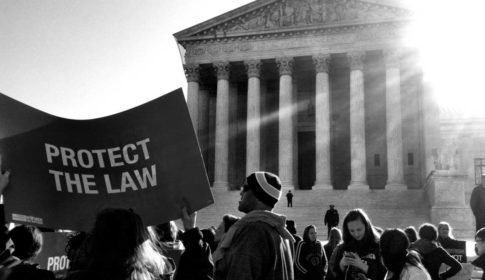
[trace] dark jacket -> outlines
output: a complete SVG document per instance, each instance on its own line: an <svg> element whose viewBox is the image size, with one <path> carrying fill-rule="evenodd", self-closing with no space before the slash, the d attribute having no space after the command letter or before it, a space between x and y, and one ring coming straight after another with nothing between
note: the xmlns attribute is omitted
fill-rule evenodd
<svg viewBox="0 0 485 280"><path fill-rule="evenodd" d="M327 225L327 223L330 227L337 226L339 222L339 215L337 210L335 209L328 209L326 212L324 219L324 224Z"/></svg>
<svg viewBox="0 0 485 280"><path fill-rule="evenodd" d="M9 250L5 250L2 254L2 261L0 265L0 279L2 280L6 279L11 280L55 280L54 272L38 268L38 264L31 263L26 261L23 261L13 255L9 254Z"/></svg>
<svg viewBox="0 0 485 280"><path fill-rule="evenodd" d="M329 267L333 273L334 279L350 280L357 279L357 274L363 272L352 266L350 266L342 272L339 265L345 251L349 252L353 252L358 254L360 258L366 262L368 266L368 271L365 275L368 279L377 280L383 279L387 271L382 262L378 243L374 243L368 246L362 247L357 246L356 243L348 244L343 243L337 246L333 253L331 267Z"/></svg>
<svg viewBox="0 0 485 280"><path fill-rule="evenodd" d="M293 261L293 244L294 240L290 233L285 229L285 223L286 217L267 211L257 211L250 212L233 225L225 235L221 241L218 248L213 254L213 258L216 268L214 278L218 280L224 279L233 280L250 280L254 279L265 280L294 280Z"/></svg>
<svg viewBox="0 0 485 280"><path fill-rule="evenodd" d="M313 242L309 241L302 241L297 244L295 251L295 274L298 275L297 279L306 280L323 280L326 273L327 259L322 245L320 241L317 240Z"/></svg>
<svg viewBox="0 0 485 280"><path fill-rule="evenodd" d="M483 227L485 227L485 187L481 186L476 186L473 190L470 199L470 206L473 213L476 219L476 229L478 230Z"/></svg>
<svg viewBox="0 0 485 280"><path fill-rule="evenodd" d="M445 250L436 243L425 239L420 239L410 245L410 249L417 251L422 257L422 262L424 266L428 271L432 279L435 280L446 279L451 277L458 273L462 269L462 265ZM451 268L440 274L439 270L442 263L447 265Z"/></svg>
<svg viewBox="0 0 485 280"><path fill-rule="evenodd" d="M181 239L185 247L185 250L181 256L179 262L179 264L176 270L175 280L213 280L213 265L211 251L208 244L202 241L203 234L198 228L194 228L185 232L181 237Z"/></svg>

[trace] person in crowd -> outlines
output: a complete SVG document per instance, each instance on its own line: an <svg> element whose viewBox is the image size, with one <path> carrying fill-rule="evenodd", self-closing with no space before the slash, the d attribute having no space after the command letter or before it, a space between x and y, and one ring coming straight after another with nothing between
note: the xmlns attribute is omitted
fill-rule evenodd
<svg viewBox="0 0 485 280"><path fill-rule="evenodd" d="M294 196L292 192L290 191L292 190L288 190L287 195L286 193L287 201L287 207L292 207L293 205L292 206L293 196Z"/></svg>
<svg viewBox="0 0 485 280"><path fill-rule="evenodd" d="M411 243L415 242L418 238L418 233L415 227L413 226L408 226L408 227L404 229L404 231L406 234L410 243Z"/></svg>
<svg viewBox="0 0 485 280"><path fill-rule="evenodd" d="M301 240L302 242L302 237L301 237L297 234L297 230L296 225L294 220L286 220L286 228L292 235L295 240L294 244L294 248L296 248L296 246Z"/></svg>
<svg viewBox="0 0 485 280"><path fill-rule="evenodd" d="M324 218L324 224L327 225L328 230L327 233L327 238L330 234L330 232L331 228L336 227L338 226L339 222L339 214L337 210L335 209L335 205L331 204L328 206L330 207L326 212Z"/></svg>
<svg viewBox="0 0 485 280"><path fill-rule="evenodd" d="M286 217L272 212L275 205L281 197L281 182L278 176L272 173L259 171L251 174L247 177L240 193L240 198L238 210L247 214L234 224L224 236L213 256L215 265L215 280L225 279L237 280L242 279L259 279L272 280L279 279L283 280L294 279L293 262L293 237L285 228Z"/></svg>
<svg viewBox="0 0 485 280"><path fill-rule="evenodd" d="M473 213L475 217L476 225L476 231L480 230L481 228L485 227L485 188L482 184L478 184L472 191L472 193L470 199L470 206Z"/></svg>
<svg viewBox="0 0 485 280"><path fill-rule="evenodd" d="M9 252L13 252L10 257L5 258L1 264L1 271L2 279L17 280L26 279L51 280L55 279L53 272L38 268L38 264L32 262L42 249L43 239L42 235L39 229L33 226L19 225L12 229L8 234L9 239L13 242L13 246Z"/></svg>
<svg viewBox="0 0 485 280"><path fill-rule="evenodd" d="M482 228L476 232L475 239L476 245L476 252L478 256L473 262L472 260L472 265L473 265L482 269L483 273L481 279L485 280L485 228Z"/></svg>
<svg viewBox="0 0 485 280"><path fill-rule="evenodd" d="M202 240L203 234L196 225L196 212L189 214L186 208L182 208L182 220L185 231L180 237L185 246L185 250L182 254L175 275L175 280L213 280L213 264L211 251L208 244Z"/></svg>
<svg viewBox="0 0 485 280"><path fill-rule="evenodd" d="M144 225L140 216L131 210L114 208L107 208L98 213L87 245L86 258L88 261L86 269L70 275L67 280L128 280L172 279L174 271L174 266L173 262L162 255L159 251L151 238L147 229Z"/></svg>
<svg viewBox="0 0 485 280"><path fill-rule="evenodd" d="M331 229L327 244L324 245L324 248L325 254L328 260L329 260L332 255L333 252L336 247L341 244L342 240L342 235L341 230L335 227Z"/></svg>
<svg viewBox="0 0 485 280"><path fill-rule="evenodd" d="M214 240L219 247L220 242L228 231L236 222L240 220L240 217L235 216L230 214L225 214L223 217L221 222L216 229L215 234Z"/></svg>
<svg viewBox="0 0 485 280"><path fill-rule="evenodd" d="M4 194L3 193L9 182L10 172L9 170L5 171L3 171L2 166L2 158L0 154L0 194Z"/></svg>
<svg viewBox="0 0 485 280"><path fill-rule="evenodd" d="M423 264L428 271L433 280L447 279L455 275L462 269L462 265L437 243L438 233L436 227L428 223L422 224L419 229L419 239L410 245L410 249L417 251L421 255ZM451 268L440 274L440 267L444 263Z"/></svg>
<svg viewBox="0 0 485 280"><path fill-rule="evenodd" d="M68 236L68 241L65 248L66 254L69 261L69 267L68 274L74 273L78 271L86 269L86 262L87 264L86 255L86 248L85 244L88 237L87 233L83 232L74 232Z"/></svg>
<svg viewBox="0 0 485 280"><path fill-rule="evenodd" d="M336 279L343 279L347 280L352 279L381 279L385 276L386 270L381 260L379 248L379 237L366 213L361 209L353 209L346 214L343 223L343 243L335 249L331 258L330 269Z"/></svg>
<svg viewBox="0 0 485 280"><path fill-rule="evenodd" d="M461 263L467 263L466 248L466 243L467 242L455 239L453 233L453 229L449 223L443 221L438 224L438 243L446 250L456 258Z"/></svg>
<svg viewBox="0 0 485 280"><path fill-rule="evenodd" d="M310 225L305 228L303 235L303 241L299 242L295 250L295 278L301 280L323 280L326 273L327 260L323 246L319 240L317 240L317 229L315 225Z"/></svg>
<svg viewBox="0 0 485 280"><path fill-rule="evenodd" d="M204 229L201 230L202 234L203 235L202 240L208 244L210 249L212 254L216 249L217 247L217 242L216 244L215 239L216 227L215 229L212 225L211 227Z"/></svg>
<svg viewBox="0 0 485 280"><path fill-rule="evenodd" d="M384 264L388 271L385 279L390 280L431 280L431 278L427 271L421 263L419 255L414 251L408 251L409 241L405 232L399 229L386 229L380 237L380 247Z"/></svg>
<svg viewBox="0 0 485 280"><path fill-rule="evenodd" d="M165 256L174 260L176 266L177 268L181 256L185 249L183 242L179 238L179 230L177 226L174 221L168 221L170 222L163 223L156 226L152 226L148 229L155 234L156 244L164 255Z"/></svg>

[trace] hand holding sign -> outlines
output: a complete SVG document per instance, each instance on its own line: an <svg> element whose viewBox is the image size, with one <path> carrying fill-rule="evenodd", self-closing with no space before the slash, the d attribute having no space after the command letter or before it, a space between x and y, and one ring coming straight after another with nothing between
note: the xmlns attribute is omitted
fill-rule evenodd
<svg viewBox="0 0 485 280"><path fill-rule="evenodd" d="M2 158L0 154L0 195L3 194L4 189L5 189L9 182L9 179L10 171L3 172L2 169Z"/></svg>
<svg viewBox="0 0 485 280"><path fill-rule="evenodd" d="M194 212L190 214L189 213L186 207L183 207L182 210L182 217L181 219L183 223L184 227L184 228L186 231L192 229L196 227L196 222L197 212Z"/></svg>

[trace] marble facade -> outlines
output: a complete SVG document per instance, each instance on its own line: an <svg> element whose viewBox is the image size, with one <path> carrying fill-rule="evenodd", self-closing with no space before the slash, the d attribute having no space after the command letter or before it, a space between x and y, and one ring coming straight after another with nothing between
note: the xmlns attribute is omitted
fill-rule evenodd
<svg viewBox="0 0 485 280"><path fill-rule="evenodd" d="M258 170L269 170L279 175L285 187L301 189L421 189L433 167L430 163L433 151L436 147L436 124L431 116L433 103L422 81L422 74L417 64L417 51L404 47L404 32L413 15L404 7L382 1L332 0L259 0L174 34L182 52L188 84L187 101L193 124L196 130L210 180L214 188L238 188L246 174Z"/></svg>

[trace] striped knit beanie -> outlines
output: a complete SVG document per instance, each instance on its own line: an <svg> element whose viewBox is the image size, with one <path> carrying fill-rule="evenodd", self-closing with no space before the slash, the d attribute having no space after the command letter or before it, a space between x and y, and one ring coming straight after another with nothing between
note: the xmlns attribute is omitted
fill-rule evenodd
<svg viewBox="0 0 485 280"><path fill-rule="evenodd" d="M268 172L259 171L251 174L246 178L247 187L252 190L254 194L260 201L269 206L273 207L279 200L281 196L281 182L278 176L272 173Z"/></svg>

